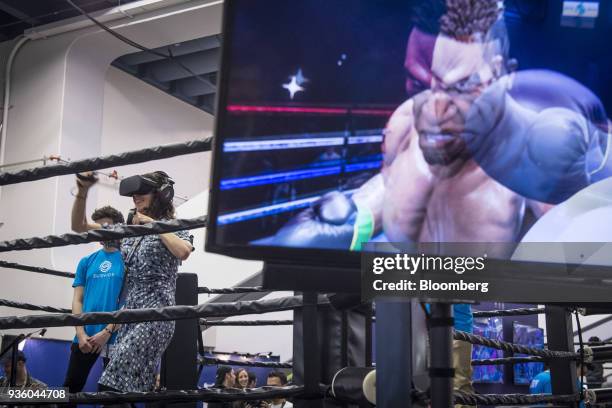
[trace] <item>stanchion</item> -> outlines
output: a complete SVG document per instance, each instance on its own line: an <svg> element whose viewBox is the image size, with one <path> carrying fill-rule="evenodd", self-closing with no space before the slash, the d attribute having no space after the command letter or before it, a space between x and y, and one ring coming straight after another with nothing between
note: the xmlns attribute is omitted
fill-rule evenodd
<svg viewBox="0 0 612 408"><path fill-rule="evenodd" d="M450 408L453 404L453 383L454 371L452 361L453 322L452 308L451 304L445 303L433 303L431 306L431 312L429 321L430 327L431 357L430 375L431 383L431 408Z"/></svg>

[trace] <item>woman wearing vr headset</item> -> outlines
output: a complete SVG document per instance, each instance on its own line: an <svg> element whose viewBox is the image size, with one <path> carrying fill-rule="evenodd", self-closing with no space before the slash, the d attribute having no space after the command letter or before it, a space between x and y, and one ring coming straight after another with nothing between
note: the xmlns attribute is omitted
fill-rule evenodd
<svg viewBox="0 0 612 408"><path fill-rule="evenodd" d="M125 309L155 308L175 305L176 277L180 262L188 258L193 248L187 230L178 232L122 239L121 250L126 268L126 274L122 294L125 298ZM99 381L100 390L116 390L125 392L140 391L152 391L154 387L156 370L160 360L174 333L174 321L157 321L121 325L115 347L110 355L110 361ZM174 207L172 201L174 194L173 181L165 172L157 171L123 179L120 186L120 195L131 196L135 207L128 217L128 224L142 224L174 218ZM81 174L79 184L79 195L86 196L88 188L96 182L91 174L89 180L84 182ZM84 221L80 227L85 229L102 228L94 223L90 224ZM83 216L73 213L73 220L84 220L85 208L83 203Z"/></svg>

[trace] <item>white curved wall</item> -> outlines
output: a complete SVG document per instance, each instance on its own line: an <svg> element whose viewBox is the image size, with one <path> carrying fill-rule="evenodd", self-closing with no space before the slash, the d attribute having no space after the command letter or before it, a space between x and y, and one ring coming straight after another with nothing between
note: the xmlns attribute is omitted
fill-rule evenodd
<svg viewBox="0 0 612 408"><path fill-rule="evenodd" d="M55 154L73 160L206 137L212 134L213 117L109 66L115 58L135 50L95 27L25 43L15 60L12 81L11 106L4 159L5 164ZM74 177L65 176L3 187L0 199L0 240L69 232ZM185 4L151 12L111 24L122 34L150 48L220 33L222 3L209 1L192 1ZM163 169L175 178L177 194L192 199L177 210L180 217L205 215L210 161L209 153L201 153L117 168L120 175ZM0 298L69 308L72 292L68 279L0 268ZM201 286L222 287L235 285L260 270L261 264L204 253L203 230L194 231L196 250L180 270L198 273ZM248 342L236 341L242 337L232 328L221 328L207 332L207 338L220 349L254 352L273 351L288 359L291 355L291 327L245 328ZM4 253L0 259L72 271L81 257L98 248L97 243L62 248ZM125 212L132 206L129 199L118 196L116 181L102 177L102 181L92 190L87 202L89 213L95 207L111 204ZM49 330L47 337L69 339L74 333L73 328L54 328ZM22 315L30 312L1 307L0 315ZM0 52L4 60L12 44L0 44ZM284 312L272 318L291 318L291 312ZM200 302L206 301L208 296L200 296Z"/></svg>

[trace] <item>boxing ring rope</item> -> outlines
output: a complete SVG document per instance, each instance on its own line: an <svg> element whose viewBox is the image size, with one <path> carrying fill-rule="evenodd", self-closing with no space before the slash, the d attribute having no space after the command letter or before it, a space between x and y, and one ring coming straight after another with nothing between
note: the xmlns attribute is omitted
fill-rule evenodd
<svg viewBox="0 0 612 408"><path fill-rule="evenodd" d="M473 311L473 317L476 318L497 317L514 316L532 315L541 314L545 314L545 308L518 308L516 309L499 310L487 311Z"/></svg>
<svg viewBox="0 0 612 408"><path fill-rule="evenodd" d="M455 330L453 332L453 337L455 340L464 341L475 345L479 345L502 350L508 352L526 354L534 356L542 357L546 359L563 359L576 360L581 358L580 353L539 349L502 341L490 339L485 337L461 331Z"/></svg>
<svg viewBox="0 0 612 408"><path fill-rule="evenodd" d="M261 287L241 287L223 288L219 288L197 287L197 294L235 294L252 293L269 292L266 290Z"/></svg>
<svg viewBox="0 0 612 408"><path fill-rule="evenodd" d="M471 363L472 366L493 365L500 365L510 363L510 364L533 363L544 362L549 360L539 356L529 356L527 357L510 357L504 358L484 359L480 359L472 360Z"/></svg>
<svg viewBox="0 0 612 408"><path fill-rule="evenodd" d="M213 317L226 317L239 315L258 314L296 309L303 306L303 296L288 296L273 299L254 301L243 301L224 303L209 303L192 306L172 306L160 308L132 309L124 309L113 312L97 312L77 314L60 314L0 317L0 330L25 328L77 326L106 323L133 323L149 321L162 321L191 319ZM330 304L326 296L319 296L317 304L322 306Z"/></svg>
<svg viewBox="0 0 612 408"><path fill-rule="evenodd" d="M203 329L210 327L217 326L272 326L293 325L293 320L264 320L242 321L208 321L205 319L200 319L199 323L201 326L205 326Z"/></svg>
<svg viewBox="0 0 612 408"><path fill-rule="evenodd" d="M49 306L43 306L26 303L12 301L4 299L0 299L0 306L2 306L20 309L38 311L43 311L53 313L71 313L71 309L63 308L57 308Z"/></svg>
<svg viewBox="0 0 612 408"><path fill-rule="evenodd" d="M579 394L561 395L529 394L475 394L458 391L454 391L454 404L473 405L527 405L547 403L574 403L580 401Z"/></svg>
<svg viewBox="0 0 612 408"><path fill-rule="evenodd" d="M44 274L69 278L74 278L75 274L73 273L61 271L40 267L31 266L10 262L0 260L0 267L12 269L16 269Z"/></svg>
<svg viewBox="0 0 612 408"><path fill-rule="evenodd" d="M306 393L304 386L263 387L252 389L216 389L212 388L192 390L169 390L158 392L113 392L109 391L97 392L84 392L68 394L68 400L70 404L111 404L145 402L193 402L197 401L218 402L248 401L281 398L308 399L317 399L329 397L329 387L321 385L319 393ZM579 401L579 394L563 395L553 395L535 394L531 395L517 394L474 394L458 391L454 391L454 403L468 405L498 405L502 406L543 404L548 403L574 403ZM58 404L55 402L34 402L26 400L21 401L11 400L10 405L47 405ZM598 402L605 402L612 389L600 389L593 392L598 397ZM429 398L425 392L413 391L413 399L427 405Z"/></svg>
<svg viewBox="0 0 612 408"><path fill-rule="evenodd" d="M211 150L212 137L204 139L188 141L188 142L164 145L137 150L111 155L85 159L62 164L48 166L44 166L13 172L6 172L0 173L0 186L32 181L39 180L56 176L73 174L81 172L98 170L113 167L146 162L194 153L206 152Z"/></svg>
<svg viewBox="0 0 612 408"><path fill-rule="evenodd" d="M84 404L88 405L101 404L111 404L145 402L192 402L201 401L210 402L248 401L281 398L322 398L322 393L317 395L307 394L302 386L266 387L242 390L238 389L216 389L212 388L191 390L169 390L158 392L116 392L112 391L94 392L83 392L68 394L69 404ZM58 402L39 402L10 400L10 405L56 405Z"/></svg>
<svg viewBox="0 0 612 408"><path fill-rule="evenodd" d="M82 233L69 233L61 235L51 235L43 237L25 238L0 242L0 252L6 252L10 251L57 247L94 242L114 240L125 238L159 234L184 230L203 228L207 226L207 215L189 219L175 219L167 221L158 221L140 225L119 225L112 228L114 229L97 229Z"/></svg>
<svg viewBox="0 0 612 408"><path fill-rule="evenodd" d="M200 365L224 365L235 366L252 367L275 368L291 368L294 366L290 363L272 362L267 362L239 360L229 360L211 357L199 356L198 361Z"/></svg>

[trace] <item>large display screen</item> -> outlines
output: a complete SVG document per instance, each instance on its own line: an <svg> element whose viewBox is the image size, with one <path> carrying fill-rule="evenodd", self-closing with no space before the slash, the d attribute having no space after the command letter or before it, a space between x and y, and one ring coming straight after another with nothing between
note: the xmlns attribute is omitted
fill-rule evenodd
<svg viewBox="0 0 612 408"><path fill-rule="evenodd" d="M274 257L289 253L312 254L304 249L331 250L346 254L360 250L364 242L518 242L552 210L591 185L612 175L609 123L605 109L612 107L612 54L605 51L612 36L612 21L601 12L591 27L561 25L563 1L533 1L534 7L515 7L523 2L419 0L265 0L230 0L225 2L222 68L220 77L207 250L251 258ZM548 241L545 228L534 240Z"/></svg>
<svg viewBox="0 0 612 408"><path fill-rule="evenodd" d="M502 319L498 317L482 318L474 320L474 334L495 340L503 341L503 328ZM479 383L504 383L504 365L481 365L473 366L472 381ZM503 358L503 351L487 347L475 345L472 350L472 359L474 360Z"/></svg>
<svg viewBox="0 0 612 408"><path fill-rule="evenodd" d="M544 333L543 329L515 322L513 322L513 343L522 345L538 349L544 349ZM537 363L526 363L514 364L514 383L518 385L530 384L534 377L541 372L544 371L544 363L535 362ZM527 356L516 352L515 357L522 357Z"/></svg>

